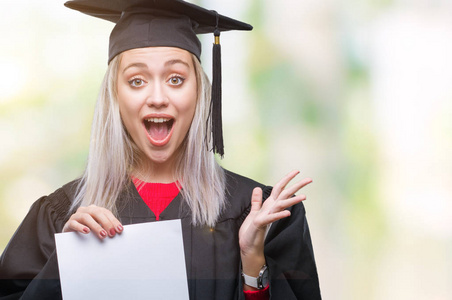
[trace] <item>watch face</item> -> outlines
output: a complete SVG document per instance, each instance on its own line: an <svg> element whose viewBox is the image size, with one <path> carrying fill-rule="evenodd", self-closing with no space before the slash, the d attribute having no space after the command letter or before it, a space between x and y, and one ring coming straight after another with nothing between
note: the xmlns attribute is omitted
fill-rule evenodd
<svg viewBox="0 0 452 300"><path fill-rule="evenodd" d="M268 269L265 269L262 275L262 286L263 288L267 287L269 283L269 279L268 276L269 274Z"/></svg>
<svg viewBox="0 0 452 300"><path fill-rule="evenodd" d="M266 265L264 265L264 266L261 270L258 279L258 288L261 289L267 287L269 283L268 274L269 274L268 269Z"/></svg>

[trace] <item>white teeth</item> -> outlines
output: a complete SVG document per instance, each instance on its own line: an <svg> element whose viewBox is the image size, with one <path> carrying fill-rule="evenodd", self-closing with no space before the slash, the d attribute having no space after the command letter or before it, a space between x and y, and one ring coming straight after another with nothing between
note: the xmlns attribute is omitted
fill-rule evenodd
<svg viewBox="0 0 452 300"><path fill-rule="evenodd" d="M161 123L166 122L170 120L169 118L150 118L146 120L149 122L157 123Z"/></svg>

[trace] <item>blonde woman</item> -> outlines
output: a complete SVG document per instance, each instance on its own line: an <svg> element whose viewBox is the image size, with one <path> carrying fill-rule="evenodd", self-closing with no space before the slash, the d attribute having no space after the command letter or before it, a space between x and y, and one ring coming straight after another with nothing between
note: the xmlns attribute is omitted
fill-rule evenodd
<svg viewBox="0 0 452 300"><path fill-rule="evenodd" d="M95 234L100 239L113 238L124 230L123 225L181 218L190 299L270 299L316 299L320 299L319 285L305 212L301 202L307 198L303 195L292 196L312 180L307 177L286 188L299 171L292 171L272 188L220 168L211 149L222 155L221 125L218 121L218 85L212 88L199 62L201 48L196 33L211 32L234 29L243 30L252 28L248 25L180 0L152 1L140 0L132 6L126 1L97 1L73 0L65 5L86 13L116 22L110 38L109 63L95 111L87 166L82 178L66 185L51 195L41 198L35 203L3 253L0 264L1 296L28 299L61 299L61 294L53 234L60 232L76 231L85 234Z"/></svg>

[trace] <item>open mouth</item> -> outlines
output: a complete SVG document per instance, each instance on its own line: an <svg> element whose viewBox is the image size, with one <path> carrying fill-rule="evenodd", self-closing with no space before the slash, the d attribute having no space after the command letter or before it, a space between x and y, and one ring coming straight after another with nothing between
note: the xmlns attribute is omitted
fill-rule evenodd
<svg viewBox="0 0 452 300"><path fill-rule="evenodd" d="M168 118L159 118L153 117L144 120L144 124L149 137L152 143L157 144L163 144L167 142L172 132L173 125L174 123L174 119Z"/></svg>

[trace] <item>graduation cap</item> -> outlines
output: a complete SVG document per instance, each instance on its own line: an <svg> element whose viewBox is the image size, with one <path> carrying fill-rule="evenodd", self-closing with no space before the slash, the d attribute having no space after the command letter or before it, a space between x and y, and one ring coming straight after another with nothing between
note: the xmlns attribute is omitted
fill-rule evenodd
<svg viewBox="0 0 452 300"><path fill-rule="evenodd" d="M88 15L117 23L110 36L108 64L116 55L124 51L136 48L151 47L176 47L192 52L200 61L201 49L201 44L196 34L209 33L214 33L215 41L213 47L213 57L212 96L208 122L211 122L213 142L213 151L223 156L224 150L222 131L221 104L221 49L219 39L220 31L237 30L251 30L253 26L219 14L215 11L209 10L181 0L73 0L65 3L66 7L77 10Z"/></svg>

